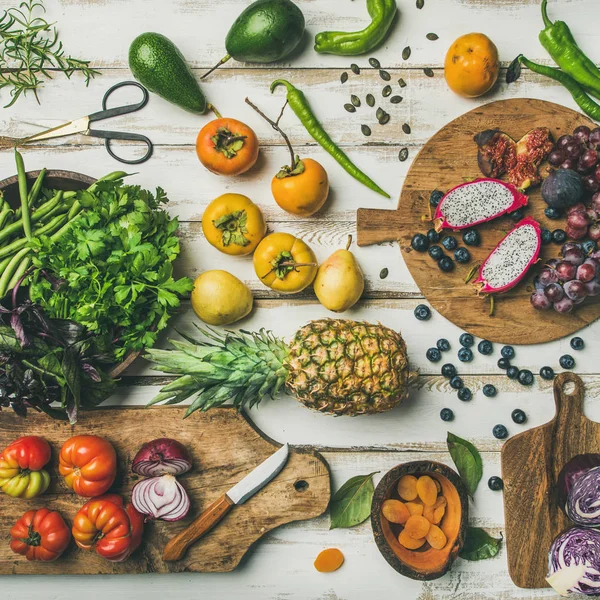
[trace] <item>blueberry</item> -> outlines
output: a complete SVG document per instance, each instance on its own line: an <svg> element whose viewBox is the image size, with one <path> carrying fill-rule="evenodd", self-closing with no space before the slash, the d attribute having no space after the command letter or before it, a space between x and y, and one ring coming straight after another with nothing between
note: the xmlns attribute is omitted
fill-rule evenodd
<svg viewBox="0 0 600 600"><path fill-rule="evenodd" d="M443 238L441 242L445 249L450 251L456 249L458 245L458 244L455 238L451 236L447 236Z"/></svg>
<svg viewBox="0 0 600 600"><path fill-rule="evenodd" d="M564 369L571 370L575 367L575 362L574 358L570 355L566 354L562 356L561 356L559 360L559 362L560 366Z"/></svg>
<svg viewBox="0 0 600 600"><path fill-rule="evenodd" d="M527 418L525 413L523 410L519 409L515 409L511 414L512 421L518 424L522 424L526 422Z"/></svg>
<svg viewBox="0 0 600 600"><path fill-rule="evenodd" d="M459 341L459 343L464 347L470 347L474 345L475 341L474 342L474 338L471 334L465 333L464 333L460 336Z"/></svg>
<svg viewBox="0 0 600 600"><path fill-rule="evenodd" d="M453 378L457 373L456 369L453 364L447 363L445 364L444 364L441 370L441 374L445 377L449 379Z"/></svg>
<svg viewBox="0 0 600 600"><path fill-rule="evenodd" d="M430 242L435 243L439 242L440 238L440 234L434 229L430 229L427 233L427 238L428 238Z"/></svg>
<svg viewBox="0 0 600 600"><path fill-rule="evenodd" d="M471 255L467 249L463 247L461 247L456 250L454 254L454 257L457 263L463 264L468 263L471 259Z"/></svg>
<svg viewBox="0 0 600 600"><path fill-rule="evenodd" d="M440 201L443 197L444 193L438 190L435 190L431 192L429 201L431 206L436 207L437 207Z"/></svg>
<svg viewBox="0 0 600 600"><path fill-rule="evenodd" d="M507 370L507 376L511 379L517 379L520 371L519 371L518 367L514 366L510 366Z"/></svg>
<svg viewBox="0 0 600 600"><path fill-rule="evenodd" d="M561 229L557 229L552 232L552 241L557 244L564 244L567 238L567 236L564 230Z"/></svg>
<svg viewBox="0 0 600 600"><path fill-rule="evenodd" d="M437 261L439 261L444 255L443 249L438 245L434 245L429 248L428 253L430 257Z"/></svg>
<svg viewBox="0 0 600 600"><path fill-rule="evenodd" d="M523 208L519 208L511 213L510 214L511 219L515 221L519 221L524 218L525 214L525 212Z"/></svg>
<svg viewBox="0 0 600 600"><path fill-rule="evenodd" d="M478 345L478 351L483 355L491 355L493 352L493 344L490 342L486 340L482 340Z"/></svg>
<svg viewBox="0 0 600 600"><path fill-rule="evenodd" d="M450 386L454 389L461 389L464 385L463 381L459 376L455 376L450 379Z"/></svg>
<svg viewBox="0 0 600 600"><path fill-rule="evenodd" d="M518 371L518 380L521 385L528 386L532 385L534 381L533 373L530 370L525 369Z"/></svg>
<svg viewBox="0 0 600 600"><path fill-rule="evenodd" d="M470 401L472 398L472 393L470 389L465 387L459 389L457 394L459 399L462 401Z"/></svg>
<svg viewBox="0 0 600 600"><path fill-rule="evenodd" d="M414 235L411 241L411 247L415 250L419 252L425 252L429 246L429 241L427 237L423 234L419 233L419 234Z"/></svg>
<svg viewBox="0 0 600 600"><path fill-rule="evenodd" d="M503 425L499 424L493 427L493 434L495 438L500 439L504 439L508 437L508 432L507 428Z"/></svg>
<svg viewBox="0 0 600 600"><path fill-rule="evenodd" d="M505 359L510 360L514 358L515 356L515 351L513 347L508 345L503 347L501 350L501 354Z"/></svg>
<svg viewBox="0 0 600 600"><path fill-rule="evenodd" d="M552 232L544 227L541 232L541 239L543 244L549 244L552 240Z"/></svg>
<svg viewBox="0 0 600 600"><path fill-rule="evenodd" d="M596 241L592 240L587 240L582 243L582 247L583 251L587 254L594 252L598 249L598 245Z"/></svg>
<svg viewBox="0 0 600 600"><path fill-rule="evenodd" d="M556 220L561 218L562 217L562 213L559 209L552 207L547 207L544 212L545 216L550 219L552 220Z"/></svg>
<svg viewBox="0 0 600 600"><path fill-rule="evenodd" d="M437 348L441 351L446 351L450 350L450 344L448 340L444 338L442 338L438 340L436 344Z"/></svg>
<svg viewBox="0 0 600 600"><path fill-rule="evenodd" d="M495 386L491 384L485 384L483 388L483 394L487 397L495 397L497 393L497 390Z"/></svg>
<svg viewBox="0 0 600 600"><path fill-rule="evenodd" d="M444 256L438 261L438 265L440 269L444 272L451 272L454 268L454 263L452 259L450 257Z"/></svg>
<svg viewBox="0 0 600 600"><path fill-rule="evenodd" d="M479 246L481 242L480 234L475 229L469 229L463 233L462 239L464 243L469 246Z"/></svg>
<svg viewBox="0 0 600 600"><path fill-rule="evenodd" d="M457 354L458 358L461 362L468 362L472 361L473 357L473 353L470 348L461 347L458 352Z"/></svg>
<svg viewBox="0 0 600 600"><path fill-rule="evenodd" d="M423 321L428 320L431 316L431 312L430 308L426 305L420 304L415 308L414 312L414 316L419 320Z"/></svg>
<svg viewBox="0 0 600 600"><path fill-rule="evenodd" d="M441 353L439 349L437 348L429 348L426 353L426 357L429 361L434 362L439 362L441 359Z"/></svg>
<svg viewBox="0 0 600 600"><path fill-rule="evenodd" d="M583 350L585 344L583 339L579 337L575 337L571 339L570 343L571 347L575 350Z"/></svg>
<svg viewBox="0 0 600 600"><path fill-rule="evenodd" d="M500 477L496 476L493 476L489 478L488 482L488 486L490 490L495 491L500 491L502 490L504 486L503 481Z"/></svg>
<svg viewBox="0 0 600 600"><path fill-rule="evenodd" d="M550 367L549 366L545 366L540 369L540 376L545 380L553 380L555 376L554 370Z"/></svg>
<svg viewBox="0 0 600 600"><path fill-rule="evenodd" d="M454 414L452 410L448 408L443 408L440 412L440 416L442 420L448 422L448 421L452 421L454 418Z"/></svg>
<svg viewBox="0 0 600 600"><path fill-rule="evenodd" d="M505 358L500 358L497 363L497 365L500 369L505 370L506 370L511 366L509 360Z"/></svg>

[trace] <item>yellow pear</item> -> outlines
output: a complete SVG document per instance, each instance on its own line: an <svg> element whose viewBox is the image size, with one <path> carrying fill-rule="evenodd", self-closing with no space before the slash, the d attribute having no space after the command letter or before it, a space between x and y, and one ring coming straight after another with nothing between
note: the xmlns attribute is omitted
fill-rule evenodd
<svg viewBox="0 0 600 600"><path fill-rule="evenodd" d="M354 255L349 250L352 239L350 235L346 249L339 249L320 265L314 283L314 289L319 302L328 309L335 312L344 312L355 304L360 298L364 289L364 277L361 269Z"/></svg>

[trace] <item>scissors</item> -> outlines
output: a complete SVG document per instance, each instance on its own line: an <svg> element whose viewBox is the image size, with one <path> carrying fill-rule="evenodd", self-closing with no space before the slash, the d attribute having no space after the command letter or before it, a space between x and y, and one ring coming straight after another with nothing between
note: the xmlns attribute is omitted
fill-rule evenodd
<svg viewBox="0 0 600 600"><path fill-rule="evenodd" d="M120 162L128 164L137 164L147 161L153 153L153 145L149 138L139 134L91 129L90 124L94 122L117 116L135 112L145 107L149 99L149 93L142 85L133 81L125 81L116 84L109 88L102 99L102 110L44 131L34 135L18 140L18 145L30 142L81 133L85 135L104 139L106 149L110 156ZM111 140L127 140L144 142L147 148L145 155L137 159L125 159L116 155L111 147ZM132 86L139 88L142 92L142 100L138 103L107 109L107 100L116 89Z"/></svg>

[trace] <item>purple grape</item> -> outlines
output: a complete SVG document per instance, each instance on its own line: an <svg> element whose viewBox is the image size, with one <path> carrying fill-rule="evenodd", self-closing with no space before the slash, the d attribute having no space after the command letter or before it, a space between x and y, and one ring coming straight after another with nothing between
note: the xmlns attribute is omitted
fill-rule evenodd
<svg viewBox="0 0 600 600"><path fill-rule="evenodd" d="M600 184L593 175L586 175L583 179L583 183L586 190L593 193L600 190Z"/></svg>
<svg viewBox="0 0 600 600"><path fill-rule="evenodd" d="M572 243L567 243L562 247L561 253L563 260L576 266L582 265L585 259L585 255L583 251L579 245Z"/></svg>
<svg viewBox="0 0 600 600"><path fill-rule="evenodd" d="M574 212L569 214L567 218L567 222L572 228L579 229L587 228L589 224L588 215L584 212Z"/></svg>
<svg viewBox="0 0 600 600"><path fill-rule="evenodd" d="M564 283L564 291L567 297L573 301L585 298L586 296L586 291L584 282L577 280L572 280Z"/></svg>
<svg viewBox="0 0 600 600"><path fill-rule="evenodd" d="M561 300L564 296L564 292L562 286L557 283L551 283L544 289L544 293L550 302L554 303Z"/></svg>
<svg viewBox="0 0 600 600"><path fill-rule="evenodd" d="M595 261L589 261L587 260L577 268L577 279L585 283L592 281L595 277L597 273L597 266Z"/></svg>
<svg viewBox="0 0 600 600"><path fill-rule="evenodd" d="M591 208L595 209L596 211L600 211L600 192L596 192L592 197L591 204ZM596 172L598 175L600 172L600 168L599 166Z"/></svg>
<svg viewBox="0 0 600 600"><path fill-rule="evenodd" d="M591 239L599 243L600 239L600 224L595 224L591 226L590 226L587 232L590 238Z"/></svg>
<svg viewBox="0 0 600 600"><path fill-rule="evenodd" d="M562 314L566 314L570 313L573 309L574 305L572 301L569 298L565 297L563 299L553 305L555 311Z"/></svg>
<svg viewBox="0 0 600 600"><path fill-rule="evenodd" d="M560 280L564 282L570 281L574 279L576 275L576 266L570 263L571 262L562 261L557 264L556 269L558 275Z"/></svg>
<svg viewBox="0 0 600 600"><path fill-rule="evenodd" d="M569 158L567 158L560 166L561 169L564 169L575 170L577 165L577 160Z"/></svg>
<svg viewBox="0 0 600 600"><path fill-rule="evenodd" d="M587 144L589 140L591 131L589 127L583 125L577 127L573 132L573 137L581 143Z"/></svg>
<svg viewBox="0 0 600 600"><path fill-rule="evenodd" d="M559 148L563 148L568 144L572 143L575 139L573 136L567 135L563 135L558 138L556 146Z"/></svg>
<svg viewBox="0 0 600 600"><path fill-rule="evenodd" d="M557 283L559 279L557 273L554 269L548 268L544 268L540 273L538 280L540 285L543 287L545 287L552 283ZM583 263L583 256L582 261Z"/></svg>
<svg viewBox="0 0 600 600"><path fill-rule="evenodd" d="M592 146L596 148L600 148L600 128L596 128L591 131L589 138L589 144Z"/></svg>
<svg viewBox="0 0 600 600"><path fill-rule="evenodd" d="M586 283L585 285L587 296L592 297L598 296L600 293L600 281L597 279L595 279L590 282Z"/></svg>
<svg viewBox="0 0 600 600"><path fill-rule="evenodd" d="M578 170L582 169L584 173L590 170L595 167L598 160L598 152L594 149L588 149L579 157L578 164Z"/></svg>
<svg viewBox="0 0 600 600"><path fill-rule="evenodd" d="M560 261L558 259L552 258L547 261L546 266L551 269L555 270L557 268L556 267Z"/></svg>
<svg viewBox="0 0 600 600"><path fill-rule="evenodd" d="M565 153L559 149L555 149L549 154L548 159L549 164L555 167L560 166L566 159Z"/></svg>
<svg viewBox="0 0 600 600"><path fill-rule="evenodd" d="M573 141L564 146L564 152L568 158L574 159L578 159L582 154L583 149L580 143L576 141Z"/></svg>
<svg viewBox="0 0 600 600"><path fill-rule="evenodd" d="M538 310L545 310L549 309L552 305L551 301L546 297L544 293L538 291L532 294L530 300L533 307Z"/></svg>

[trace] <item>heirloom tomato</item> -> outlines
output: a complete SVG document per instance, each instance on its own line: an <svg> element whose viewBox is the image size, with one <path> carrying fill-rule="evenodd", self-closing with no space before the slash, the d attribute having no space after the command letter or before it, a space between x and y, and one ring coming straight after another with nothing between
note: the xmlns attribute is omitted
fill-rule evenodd
<svg viewBox="0 0 600 600"><path fill-rule="evenodd" d="M27 511L15 524L10 531L11 539L10 547L13 552L24 556L31 561L52 561L58 558L68 546L71 536L70 530L60 514L55 511L51 511L46 508Z"/></svg>
<svg viewBox="0 0 600 600"><path fill-rule="evenodd" d="M25 436L13 441L0 455L0 489L9 496L30 499L44 493L50 484L50 475L42 468L50 461L51 451L49 444L42 438L35 436Z"/></svg>

